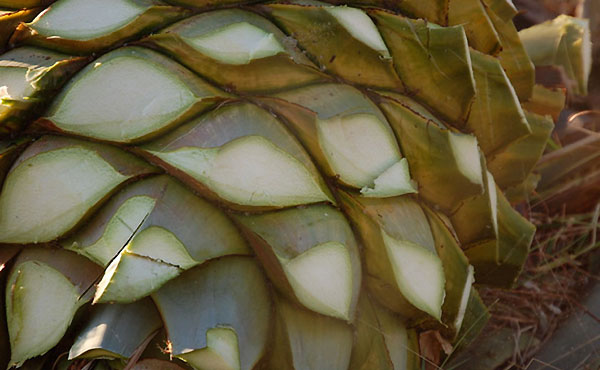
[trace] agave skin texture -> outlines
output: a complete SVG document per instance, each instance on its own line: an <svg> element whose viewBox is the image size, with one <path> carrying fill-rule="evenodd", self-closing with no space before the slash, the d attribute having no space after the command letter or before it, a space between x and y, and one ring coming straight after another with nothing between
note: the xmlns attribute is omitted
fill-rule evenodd
<svg viewBox="0 0 600 370"><path fill-rule="evenodd" d="M512 207L504 192L525 184L554 124L541 98L532 102L533 66L512 23L513 5L507 0L358 0L354 1L106 0L0 1L0 7L31 9L28 13L0 10L0 58L0 348L0 367L69 365L76 361L97 359L97 367L118 368L138 362L133 369L421 369L418 336L423 330L438 330L448 342L465 346L482 327L488 315L473 282L504 287L513 285L527 256L535 227Z"/></svg>

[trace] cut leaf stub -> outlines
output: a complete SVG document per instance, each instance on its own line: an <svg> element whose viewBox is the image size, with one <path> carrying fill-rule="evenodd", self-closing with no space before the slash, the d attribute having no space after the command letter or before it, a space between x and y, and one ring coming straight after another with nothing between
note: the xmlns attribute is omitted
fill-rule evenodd
<svg viewBox="0 0 600 370"><path fill-rule="evenodd" d="M138 182L125 188L101 209L86 226L70 237L61 241L62 245L85 256L107 268L96 290L94 302L131 302L150 294L168 281L188 269L207 260L232 254L245 255L250 251L229 219L218 209L195 195L167 176L159 176Z"/></svg>
<svg viewBox="0 0 600 370"><path fill-rule="evenodd" d="M246 210L260 208L279 208L310 203L333 202L333 198L315 166L306 152L298 142L275 117L267 111L248 103L236 103L223 106L185 124L168 134L143 146L141 154L150 155L149 159L167 168L172 174L193 185L203 194L224 202L232 208Z"/></svg>
<svg viewBox="0 0 600 370"><path fill-rule="evenodd" d="M531 129L526 119L515 91L497 59L474 51L470 52L477 90L466 126L467 130L476 136L479 144L486 157L490 156L523 137L531 133ZM511 121L510 125L504 124Z"/></svg>
<svg viewBox="0 0 600 370"><path fill-rule="evenodd" d="M101 271L96 265L73 253L59 249L30 247L24 250L17 258L8 278L6 293L6 311L11 350L11 365L21 366L25 360L43 354L55 346L66 332L78 308L87 302L89 296L84 294Z"/></svg>
<svg viewBox="0 0 600 370"><path fill-rule="evenodd" d="M358 189L372 197L386 197L416 192L415 186L410 179L408 164L404 162L396 139L385 117L373 102L361 92L347 85L320 84L276 94L274 99L266 98L259 100L284 118L289 128L296 134L327 175L333 177L342 184Z"/></svg>
<svg viewBox="0 0 600 370"><path fill-rule="evenodd" d="M0 243L39 243L54 240L72 229L100 203L123 183L137 176L152 173L154 169L133 156L118 149L99 144L85 143L77 140L47 136L41 139L30 146L17 160L5 179L0 197Z"/></svg>
<svg viewBox="0 0 600 370"><path fill-rule="evenodd" d="M34 19L37 14L42 10L41 8L29 9L20 8L16 9L5 9L2 1L0 1L0 53L5 51L10 37L17 26L23 22L28 22ZM13 1L11 0L4 0L4 2L9 1Z"/></svg>
<svg viewBox="0 0 600 370"><path fill-rule="evenodd" d="M158 0L60 0L44 11L30 23L20 25L12 38L13 43L25 43L76 54L88 54L105 50L123 43L128 40L135 37L157 29L173 21L190 14L188 10L167 5Z"/></svg>
<svg viewBox="0 0 600 370"><path fill-rule="evenodd" d="M435 212L429 207L423 206L428 219L435 242L436 250L442 262L445 276L445 288L446 294L442 308L442 322L447 326L441 330L448 338L456 339L462 327L468 302L471 297L474 280L474 268L470 264L461 247L449 220L443 214Z"/></svg>
<svg viewBox="0 0 600 370"><path fill-rule="evenodd" d="M486 1L486 11L496 30L502 45L502 49L498 55L500 62L516 92L520 100L524 101L530 98L535 80L535 68L524 47L518 32L511 18L516 14L512 1Z"/></svg>
<svg viewBox="0 0 600 370"><path fill-rule="evenodd" d="M14 131L25 125L33 117L37 114L45 102L76 72L88 62L87 58L72 56L35 47L24 46L10 50L0 56L0 135Z"/></svg>
<svg viewBox="0 0 600 370"><path fill-rule="evenodd" d="M555 65L563 68L565 72L575 85L574 93L581 95L587 95L588 81L592 65L592 51L589 20L562 15L552 20L548 21L520 31L519 35L530 58L536 66Z"/></svg>
<svg viewBox="0 0 600 370"><path fill-rule="evenodd" d="M191 72L170 59L156 52L138 47L127 47L116 50L104 55L86 67L69 82L50 108L46 119L49 126L61 131L102 140L124 143L139 141L157 135L166 129L184 121L203 110L208 108L218 101L225 99L228 95L205 82Z"/></svg>
<svg viewBox="0 0 600 370"><path fill-rule="evenodd" d="M498 239L477 244L466 250L465 254L475 269L475 280L479 283L506 288L510 288L516 281L528 256L531 244L536 229L533 224L512 207L504 195L498 189Z"/></svg>
<svg viewBox="0 0 600 370"><path fill-rule="evenodd" d="M343 209L347 212L352 222L356 226L365 247L364 252L367 285L372 293L384 306L409 318L420 319L426 313L437 320L441 319L441 310L445 294L445 279L442 263L436 252L434 240L426 217L419 204L407 196L383 199L366 198L344 191L340 192Z"/></svg>
<svg viewBox="0 0 600 370"><path fill-rule="evenodd" d="M408 92L413 92L417 99L432 107L443 117L459 127L467 118L476 90L466 36L462 26L442 27L422 20L414 20L380 10L373 9L368 12L376 20L384 40L390 47L390 51L395 61L395 67ZM405 64L402 60L405 55L410 55L414 62ZM452 49L452 53L447 52Z"/></svg>
<svg viewBox="0 0 600 370"><path fill-rule="evenodd" d="M324 316L297 306L281 298L277 298L275 308L273 350L269 355L268 364L271 369L320 369L343 370L348 369L353 342L352 327L348 324L330 317Z"/></svg>
<svg viewBox="0 0 600 370"><path fill-rule="evenodd" d="M66 331L78 306L78 292L71 282L59 272L44 264L33 261L29 261L17 266L8 282L9 290L7 294L7 312L9 333L11 340L11 349L12 353L11 364L19 366L27 359L46 352L55 345Z"/></svg>
<svg viewBox="0 0 600 370"><path fill-rule="evenodd" d="M103 356L128 359L147 337L151 335L162 326L160 316L151 300L148 298L129 305L115 304L94 306L91 319L80 332L69 352L69 358L91 358Z"/></svg>
<svg viewBox="0 0 600 370"><path fill-rule="evenodd" d="M271 316L271 300L266 281L259 268L250 257L226 257L191 269L167 284L153 295L166 326L174 355L188 361L194 368L211 368L211 364L231 364L239 357L239 370L251 370L266 352Z"/></svg>
<svg viewBox="0 0 600 370"><path fill-rule="evenodd" d="M253 13L236 9L228 9L204 13L181 21L162 31L147 38L143 42L164 50L189 68L208 79L228 89L246 92L270 92L289 88L328 79L300 50L292 45L280 29L265 19Z"/></svg>
<svg viewBox="0 0 600 370"><path fill-rule="evenodd" d="M394 93L379 91L379 103L396 135L411 170L412 176L419 186L419 195L428 201L439 206L443 211L451 212L463 201L479 194L483 191L483 182L482 165L478 147L477 140L474 136L458 132L446 126L424 107L406 96Z"/></svg>
<svg viewBox="0 0 600 370"><path fill-rule="evenodd" d="M414 330L408 330L400 316L389 311L378 304L369 296L367 292L363 291L359 304L359 315L355 335L357 339L354 344L350 365L350 369L368 370L373 369L387 370L404 369L418 369L418 344Z"/></svg>
<svg viewBox="0 0 600 370"><path fill-rule="evenodd" d="M512 22L517 10L505 0L0 0L0 97L0 285L0 306L8 315L0 318L0 368L11 362L26 367L65 369L87 363L99 370L118 369L289 370L419 370L439 343L416 340L423 330L435 330L456 348L481 328L487 313L472 284L511 285L524 263L534 227L512 208L503 192L532 191L537 175L531 173L553 127L547 114L557 116L563 104L561 92L533 87L533 68ZM587 36L571 24L558 45L573 52L572 69L588 68L579 62L588 49L575 46Z"/></svg>
<svg viewBox="0 0 600 370"><path fill-rule="evenodd" d="M368 15L358 9L350 7L335 7L315 1L296 4L267 4L261 7L285 32L294 36L300 47L304 49L323 70L353 82L364 85L397 90L402 89L402 84L395 71L389 51L373 21Z"/></svg>
<svg viewBox="0 0 600 370"><path fill-rule="evenodd" d="M302 209L297 208L260 215L236 216L236 220L240 223L243 231L262 263L272 281L283 293L311 310L349 322L353 321L361 282L360 264L357 245L349 225L341 213L329 206L318 205Z"/></svg>

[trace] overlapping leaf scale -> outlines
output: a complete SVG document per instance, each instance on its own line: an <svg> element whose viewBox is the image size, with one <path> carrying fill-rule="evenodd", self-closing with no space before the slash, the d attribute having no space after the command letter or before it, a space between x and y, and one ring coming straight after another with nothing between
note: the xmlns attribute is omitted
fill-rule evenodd
<svg viewBox="0 0 600 370"><path fill-rule="evenodd" d="M140 147L140 152L150 160L164 167L175 176L194 187L197 191L234 209L243 210L272 209L319 202L334 202L333 197L309 156L298 142L275 117L267 111L255 105L243 102L232 102L188 122L166 135Z"/></svg>
<svg viewBox="0 0 600 370"><path fill-rule="evenodd" d="M53 136L44 136L28 147L16 160L6 176L0 196L0 243L16 243L21 244L50 242L71 231L83 221L112 194L127 182L143 176L155 173L156 169L130 154L111 146L69 138Z"/></svg>
<svg viewBox="0 0 600 370"><path fill-rule="evenodd" d="M11 43L28 44L80 55L104 51L110 48L121 45L125 42L158 29L180 18L190 15L191 11L184 8L171 6L159 0L90 0L84 1L62 0L53 5L29 23L23 23L18 26L11 39ZM78 13L77 17L69 16Z"/></svg>
<svg viewBox="0 0 600 370"><path fill-rule="evenodd" d="M11 349L10 366L23 364L27 359L45 353L57 344L67 330L78 308L90 300L89 288L93 286L95 280L102 270L100 267L72 252L61 249L32 247L23 250L15 260L8 276L6 292L6 313Z"/></svg>
<svg viewBox="0 0 600 370"><path fill-rule="evenodd" d="M226 9L201 14L185 19L142 40L142 44L161 50L202 76L226 89L241 92L265 92L280 90L328 79L300 50L287 39L285 34L266 19L254 13L237 9Z"/></svg>
<svg viewBox="0 0 600 370"><path fill-rule="evenodd" d="M147 298L130 304L104 304L94 306L89 320L79 332L69 353L69 359L80 358L111 357L125 359L129 359L143 342L155 335L162 326L162 321L156 308L151 300Z"/></svg>
<svg viewBox="0 0 600 370"><path fill-rule="evenodd" d="M12 9L4 8L7 4L0 4L0 52L4 52L8 46L7 44L15 29L21 22L28 22L34 19L35 17L43 8L39 7L31 9L17 8L19 9Z"/></svg>
<svg viewBox="0 0 600 370"><path fill-rule="evenodd" d="M233 225L220 210L199 198L169 177L161 176L137 182L113 197L91 222L72 236L62 241L62 245L83 255L107 268L96 290L94 302L131 302L148 295L187 269L211 259L234 254L245 255L250 252Z"/></svg>
<svg viewBox="0 0 600 370"><path fill-rule="evenodd" d="M23 46L10 50L0 56L0 80L4 83L0 91L0 135L7 135L20 129L32 119L41 113L40 111L45 105L70 77L90 61L86 57L75 57L65 54L30 46Z"/></svg>
<svg viewBox="0 0 600 370"><path fill-rule="evenodd" d="M248 254L246 244L227 226L210 226L216 217L230 224L222 212L163 175L135 183L116 195L85 225L59 242L105 266L104 290L118 283L118 270L126 271L125 256L138 258L131 269L137 275L148 262L177 272L164 274L159 283L128 301L152 293L168 331L174 354L196 367L250 368L262 364L301 368L325 361L331 369L380 364L386 368L416 368L419 362L404 351L396 352L399 343L414 343L414 334L406 335L397 316L378 305L382 304L411 318L414 325L442 328L451 339L465 331L464 316L469 330L481 323L485 312L471 288L474 273L459 246L472 245L465 252L475 266L477 282L495 283L487 272L499 270L506 286L514 280L528 249L532 227L508 203L486 169L475 138L446 125L467 129L472 107L482 89L473 72L467 38L475 49L490 53L497 51L494 30L503 44L503 32L494 16L510 25L513 14L501 1L484 1L489 22L484 25L488 36L478 42L467 24L467 36L461 26L442 27L375 9L360 14L352 8L328 8L317 2L260 5L251 8L283 28L286 37L258 15L235 10L219 11L230 19L188 38L200 37L192 54L193 43L174 35L194 21L191 17L145 40L142 45L158 48L193 69L197 60L204 67L195 71L224 89L254 94L250 104L208 86L211 103L173 117L156 117L157 125L129 136L119 134L122 129L117 122L113 136L90 136L110 142L144 142L131 150L155 164L225 210L238 224L277 288L272 292L251 257L223 257L221 252L200 258L189 246L197 240L185 241L201 229L224 234L213 239L212 247L229 249L225 254ZM241 179L233 175L244 155L230 156L237 148L277 158L280 163L274 170L261 165L271 179L265 182L268 187L291 174L305 182L305 197L286 198L290 182L281 187L284 201L276 200L267 188L239 197ZM317 277L301 274L313 268L311 259L320 255L349 270L351 292L342 299L345 313L315 305L314 295L308 300L297 290L319 281ZM417 304L398 293L404 266L389 259L397 252L431 261L440 279L434 306ZM344 163L353 158L335 139L341 123L382 134L364 146L381 149L386 141L389 148L375 172L357 177ZM120 49L88 66L73 82L129 53L138 53L176 85L195 92L204 82L182 67L149 50L138 47ZM387 7L444 24L448 7L444 1L427 1L420 7L407 0L400 6L383 1L355 1L360 5ZM258 49L224 58L214 43L239 34L239 30L256 35ZM298 74L281 85L274 78L262 88L247 74L270 75L260 69L277 62ZM494 203L498 202L497 231L488 235L490 224L472 225L474 232L459 227L480 213L482 220L494 219ZM363 245L367 291L361 291L357 258L358 242ZM402 178L405 194L387 190L370 197L363 189L382 190L391 178L394 188ZM354 344L348 338L380 325L394 330L384 335L376 330ZM499 145L500 155L536 132L513 137ZM340 334L335 339L310 329L316 320ZM185 211L199 201L215 215L203 220L197 212ZM265 356L268 334L273 329L280 349ZM325 228L322 219L335 216L344 233ZM232 86L214 72L221 67L241 82ZM330 40L310 32L305 25L309 16L313 29L338 35ZM335 83L340 78L353 84L391 91L369 91ZM169 245L179 254L165 256L152 245ZM134 34L127 33L98 48L114 47ZM204 9L217 5L212 1L179 4ZM149 112L133 112L126 122L142 121ZM214 164L234 164L230 173L217 173ZM115 83L144 85L117 73ZM59 238L72 228L73 221L47 239ZM347 142L360 147L360 134L353 133ZM70 128L61 130L82 137L91 133ZM91 246L106 248L103 254L83 252ZM274 328L268 328L273 302L276 314ZM515 80L503 58L499 58L510 79ZM333 346L339 357L328 356L327 346ZM347 211L348 219L334 208L335 203ZM199 14L198 19L211 19L211 12ZM251 155L243 166L256 166ZM109 345L99 345L97 351L110 351ZM363 155L367 167L376 162ZM58 99L49 117L56 117ZM421 104L399 93L412 94ZM428 149L432 142L439 151L433 153ZM372 270L378 262L388 268ZM28 162L27 154L14 165ZM450 47L460 54L448 57ZM259 306L257 310L244 309L250 304ZM356 228L352 236L348 218ZM202 328L188 324L200 320ZM392 166L404 160L402 169ZM504 76L504 89L511 87ZM294 206L315 203L303 209ZM220 306L234 309L218 312ZM113 90L119 101L119 87ZM134 158L123 153L115 157ZM46 128L57 129L46 121Z"/></svg>

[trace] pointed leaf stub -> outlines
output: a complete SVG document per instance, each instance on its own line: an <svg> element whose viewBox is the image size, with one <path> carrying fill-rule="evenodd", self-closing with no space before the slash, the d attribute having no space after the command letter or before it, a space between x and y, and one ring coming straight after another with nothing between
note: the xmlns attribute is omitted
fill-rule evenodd
<svg viewBox="0 0 600 370"><path fill-rule="evenodd" d="M525 181L542 155L554 126L552 121L549 116L543 116L525 111L525 115L531 128L532 133L506 147L505 149L488 158L487 165L495 180L501 189L517 186Z"/></svg>
<svg viewBox="0 0 600 370"><path fill-rule="evenodd" d="M250 257L224 257L187 271L161 288L153 296L165 323L174 356L185 358L188 353L216 346L209 344L208 336L209 329L228 328L236 333L241 370L251 370L266 353L271 315L271 300L266 280L259 268ZM202 363L191 363L195 367L210 367L207 356L202 356ZM229 349L225 353L232 354Z"/></svg>
<svg viewBox="0 0 600 370"><path fill-rule="evenodd" d="M69 238L61 242L63 246L82 254L100 264L106 266L110 261L128 241L143 220L138 232L151 228L161 228L158 238L151 237L148 242L140 245L146 249L137 251L151 257L156 254L150 249L154 240L163 240L163 235L176 244L182 243L191 258L199 263L228 254L248 254L249 250L229 219L218 209L166 176L159 176L132 184L113 197L86 226Z"/></svg>
<svg viewBox="0 0 600 370"><path fill-rule="evenodd" d="M208 84L188 70L170 59L156 52L141 47L124 47L106 54L90 64L74 77L55 100L42 123L56 130L107 141L126 143L148 139L208 108L217 102L226 98L227 94Z"/></svg>
<svg viewBox="0 0 600 370"><path fill-rule="evenodd" d="M463 249L468 249L471 245L482 242L486 240L495 240L498 235L497 208L498 208L496 184L492 175L489 171L484 170L485 189L483 193L468 199L461 203L450 217L451 222L462 245Z"/></svg>
<svg viewBox="0 0 600 370"><path fill-rule="evenodd" d="M329 79L327 75L319 71L313 63L297 48L288 41L284 33L269 21L253 13L237 9L227 9L200 14L177 23L143 40L143 42L162 49L186 66L211 81L227 89L242 92L264 93L285 89Z"/></svg>
<svg viewBox="0 0 600 370"><path fill-rule="evenodd" d="M364 85L390 89L402 89L402 84L397 76L388 50L376 26L366 13L357 8L328 6L324 4L311 3L307 4L270 4L261 6L287 34L293 35L300 47L307 51L323 70L339 76L349 81Z"/></svg>
<svg viewBox="0 0 600 370"><path fill-rule="evenodd" d="M475 279L478 283L505 288L509 288L514 284L522 269L529 252L535 231L535 226L514 209L498 188L498 239L473 246L464 252L475 269Z"/></svg>
<svg viewBox="0 0 600 370"><path fill-rule="evenodd" d="M353 341L352 330L348 324L330 317L319 315L313 312L297 306L279 297L276 304L276 315L275 322L273 347L268 362L271 369L327 369L338 370L348 369Z"/></svg>
<svg viewBox="0 0 600 370"><path fill-rule="evenodd" d="M12 353L11 364L19 366L27 359L43 354L56 345L65 333L78 308L87 301L87 296L80 297L93 283L100 271L98 266L71 252L58 249L40 248L28 248L19 255L9 276L6 292L6 312Z"/></svg>
<svg viewBox="0 0 600 370"><path fill-rule="evenodd" d="M395 62L395 68L407 91L413 94L417 99L431 107L444 118L459 128L467 118L475 92L475 83L471 67L471 63L466 36L462 26L443 27L421 20L414 20L380 10L373 9L368 12L376 21L383 37L390 50Z"/></svg>
<svg viewBox="0 0 600 370"><path fill-rule="evenodd" d="M535 73L534 66L525 49L514 24L511 17L507 19L505 15L503 16L501 11L497 14L497 9L493 6L488 6L486 11L496 30L500 39L502 49L498 55L501 64L512 84L520 100L525 101L531 96L533 87L535 80ZM500 0L490 0L489 2L499 3L504 2L510 3L510 1Z"/></svg>
<svg viewBox="0 0 600 370"><path fill-rule="evenodd" d="M55 345L66 331L78 307L78 292L71 282L59 272L47 265L36 261L29 261L16 266L8 282L7 301L7 313L9 334L11 341L11 351L12 355L10 366L21 366L25 360L44 353Z"/></svg>
<svg viewBox="0 0 600 370"><path fill-rule="evenodd" d="M29 9L20 8L18 9L3 9L4 5L0 2L0 53L4 52L10 37L19 24L23 22L28 22L34 19L37 14L42 10L41 8ZM7 2L11 0L3 0Z"/></svg>
<svg viewBox="0 0 600 370"><path fill-rule="evenodd" d="M47 136L35 142L18 158L5 179L0 197L0 243L37 243L51 241L65 234L77 225L105 199L127 181L138 176L155 172L153 168L131 155L116 148L94 143L88 143L73 139Z"/></svg>
<svg viewBox="0 0 600 370"><path fill-rule="evenodd" d="M211 259L233 254L243 255L251 253L230 220L218 209L200 198L167 176L158 176L130 185L114 197L94 216L90 222L71 237L60 242L63 246L77 252L106 267L106 271L96 290L95 302L131 302L150 294L168 281L187 269Z"/></svg>
<svg viewBox="0 0 600 370"><path fill-rule="evenodd" d="M114 304L94 306L92 316L79 333L69 352L69 359L80 358L113 357L127 359L131 357L134 352L142 343L147 338L162 326L161 320L152 300L148 298L132 304Z"/></svg>
<svg viewBox="0 0 600 370"><path fill-rule="evenodd" d="M19 9L31 8L45 6L51 3L53 0L0 0L0 7L5 7Z"/></svg>
<svg viewBox="0 0 600 370"><path fill-rule="evenodd" d="M380 306L365 292L363 292L359 304L359 319L357 323L355 334L356 340L353 347L350 368L352 369L367 370L371 369L392 370L398 369L415 370L420 369L418 355L419 349L414 330L407 330L401 317Z"/></svg>
<svg viewBox="0 0 600 370"><path fill-rule="evenodd" d="M248 103L237 103L221 107L187 123L170 133L142 147L142 154L148 156L150 160L163 166L176 177L189 184L208 197L218 200L235 209L248 210L280 208L310 203L333 202L333 198L309 156L298 142L271 113Z"/></svg>
<svg viewBox="0 0 600 370"><path fill-rule="evenodd" d="M72 56L35 47L25 46L10 50L0 56L0 79L4 85L0 87L0 134L5 134L19 129L37 114L46 101L76 72L88 62L87 58Z"/></svg>
<svg viewBox="0 0 600 370"><path fill-rule="evenodd" d="M518 10L513 3L512 0L483 0L483 3L498 16L501 20L508 22L512 20L514 16L518 14Z"/></svg>
<svg viewBox="0 0 600 370"><path fill-rule="evenodd" d="M471 135L460 133L448 128L438 119L429 112L425 108L408 97L398 94L379 91L379 105L388 118L391 126L395 132L401 147L410 167L412 176L419 186L418 190L420 195L428 201L439 206L442 210L451 212L464 200L481 193L483 189L482 165L476 138Z"/></svg>
<svg viewBox="0 0 600 370"><path fill-rule="evenodd" d="M457 336L457 340L455 343L457 349L461 349L466 348L477 339L489 320L491 315L476 289L472 286L465 310L463 322L460 331Z"/></svg>
<svg viewBox="0 0 600 370"><path fill-rule="evenodd" d="M360 262L358 252L358 248L349 224L341 213L330 206L318 205L305 208L297 208L259 215L235 216L274 284L287 296L314 311L350 322L353 321L361 280Z"/></svg>
<svg viewBox="0 0 600 370"><path fill-rule="evenodd" d="M499 36L486 12L485 7L481 1L461 0L450 0L448 8L448 25L463 25L467 37L469 42L469 46L483 53L493 55L497 54L501 49L501 45Z"/></svg>
<svg viewBox="0 0 600 370"><path fill-rule="evenodd" d="M373 102L366 96L356 89L347 85L335 84L321 84L301 88L277 94L272 98L261 98L260 102L266 105L285 119L288 126L299 138L327 175L334 177L338 182L356 189L364 189L362 193L370 193L370 196L383 197L409 193L416 191L410 179L409 168L402 165L402 155L394 134L385 117ZM385 179L390 176L396 180Z"/></svg>
<svg viewBox="0 0 600 370"><path fill-rule="evenodd" d="M148 295L159 288L167 282L178 276L184 269L176 265L166 262L139 255L126 250L121 254L109 265L104 274L97 287L93 303L130 303Z"/></svg>
<svg viewBox="0 0 600 370"><path fill-rule="evenodd" d="M442 262L446 279L446 295L442 309L442 322L448 326L441 330L447 338L457 338L458 334L462 327L467 306L471 293L474 280L474 270L461 248L459 241L457 240L449 220L442 214L434 211L427 206L423 206L431 227L435 242L437 252Z"/></svg>
<svg viewBox="0 0 600 370"><path fill-rule="evenodd" d="M401 1L391 0L354 0L350 1L346 0L327 0L328 3L338 4L343 6L349 3L363 7L373 7L385 9L398 13L404 14L413 18L422 18L437 24L445 24L447 20L448 6L448 0L405 0Z"/></svg>
<svg viewBox="0 0 600 370"><path fill-rule="evenodd" d="M486 157L490 156L531 133L530 128L516 93L498 60L496 58L471 50L471 58L477 91L465 129L476 136L479 144Z"/></svg>
<svg viewBox="0 0 600 370"><path fill-rule="evenodd" d="M586 96L588 81L592 65L592 50L589 21L590 20L561 15L553 19L520 31L519 35L530 58L536 66L554 65L563 67L567 75L575 84L574 93Z"/></svg>
<svg viewBox="0 0 600 370"><path fill-rule="evenodd" d="M444 289L445 279L442 263L435 250L435 244L428 221L421 207L408 196L383 199L361 197L346 191L340 191L341 204L363 239L367 283L371 292L386 307L411 319L421 319L430 316L439 321L441 317L441 309L445 293Z"/></svg>
<svg viewBox="0 0 600 370"><path fill-rule="evenodd" d="M89 54L102 51L119 45L142 34L150 32L192 13L188 10L168 5L158 0L61 0L42 13L30 23L20 25L12 38L13 43L25 43L75 54Z"/></svg>

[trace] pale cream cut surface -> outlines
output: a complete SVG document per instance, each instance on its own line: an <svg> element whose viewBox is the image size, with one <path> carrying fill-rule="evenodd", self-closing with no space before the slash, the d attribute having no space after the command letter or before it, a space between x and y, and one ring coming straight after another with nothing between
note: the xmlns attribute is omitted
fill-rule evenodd
<svg viewBox="0 0 600 370"><path fill-rule="evenodd" d="M185 246L173 233L166 229L158 226L152 226L143 230L136 235L126 249L126 251L177 266L183 269L188 269L199 263L189 255Z"/></svg>
<svg viewBox="0 0 600 370"><path fill-rule="evenodd" d="M331 15L335 17L338 21L352 36L380 54L381 55L386 58L391 58L390 54L377 28L369 16L359 9L345 6L338 6L334 7L327 7L325 8Z"/></svg>
<svg viewBox="0 0 600 370"><path fill-rule="evenodd" d="M12 354L11 363L20 364L29 358L44 353L54 347L66 331L79 305L77 288L61 273L48 265L35 261L27 261L17 267L10 280L15 284L13 294L7 294L7 318Z"/></svg>
<svg viewBox="0 0 600 370"><path fill-rule="evenodd" d="M163 284L183 271L199 264L189 254L185 247L172 232L158 226L152 226L139 232L117 258L110 264L98 286L94 300L98 302L121 301L125 302L140 298L151 293Z"/></svg>
<svg viewBox="0 0 600 370"><path fill-rule="evenodd" d="M410 177L408 162L404 157L385 171L378 177L374 181L375 186L373 188L363 187L360 192L364 197L390 197L397 196L409 193L416 193L417 191Z"/></svg>
<svg viewBox="0 0 600 370"><path fill-rule="evenodd" d="M9 243L33 243L50 241L62 235L76 225L91 207L119 184L127 179L95 152L79 147L70 147L42 153L23 161L7 176L0 198L0 242Z"/></svg>
<svg viewBox="0 0 600 370"><path fill-rule="evenodd" d="M390 358L395 367L398 366L398 369L404 369L407 363L408 357L408 353L407 349L409 348L408 336L406 328L400 317L381 307L375 307L376 313L381 329L383 328L383 334L386 345L388 349Z"/></svg>
<svg viewBox="0 0 600 370"><path fill-rule="evenodd" d="M175 118L187 110L199 100L178 77L151 61L126 56L112 59L104 63L96 63L95 68L70 85L50 119L61 129L101 139L122 142L145 136L166 126Z"/></svg>
<svg viewBox="0 0 600 370"><path fill-rule="evenodd" d="M214 192L227 201L243 205L268 206L286 206L304 204L329 200L312 175L300 162L261 136L245 136L232 141L218 148L208 148L186 147L170 152L149 152L166 162L185 172L204 184Z"/></svg>
<svg viewBox="0 0 600 370"><path fill-rule="evenodd" d="M179 275L183 270L176 266L147 258L124 252L111 262L98 285L94 298L94 303L119 302L125 303L134 301L148 295L170 280Z"/></svg>
<svg viewBox="0 0 600 370"><path fill-rule="evenodd" d="M9 105L5 105L2 101L3 99L20 100L30 95L34 90L30 83L27 80L27 69L10 67L0 67L0 119L4 118L7 113L11 111L11 107Z"/></svg>
<svg viewBox="0 0 600 370"><path fill-rule="evenodd" d="M476 138L472 135L449 132L449 140L452 152L459 171L473 183L476 184L483 184L483 178L481 162Z"/></svg>
<svg viewBox="0 0 600 370"><path fill-rule="evenodd" d="M185 361L190 365L196 369L203 370L239 370L241 366L237 334L233 328L225 327L217 327L206 330L206 339L207 347L182 354L177 356Z"/></svg>
<svg viewBox="0 0 600 370"><path fill-rule="evenodd" d="M119 208L107 224L103 234L96 242L88 246L83 246L75 244L65 246L84 255L103 266L107 266L110 261L116 256L145 217L151 212L155 205L156 200L147 196L135 196L126 200Z"/></svg>
<svg viewBox="0 0 600 370"><path fill-rule="evenodd" d="M493 176L490 172L486 170L487 182L487 189L489 196L491 213L495 235L498 235L498 220L497 215L498 201L496 185Z"/></svg>
<svg viewBox="0 0 600 370"><path fill-rule="evenodd" d="M139 5L132 1L126 0L60 0L53 4L47 12L43 13L34 20L32 27L39 33L46 36L58 36L66 39L81 40L90 40L115 31L130 22L143 12L147 7Z"/></svg>
<svg viewBox="0 0 600 370"><path fill-rule="evenodd" d="M357 188L373 185L375 179L386 170L401 159L400 151L392 131L374 115L361 113L341 117L335 116L326 120L317 120L317 130L319 143L327 159L330 166L340 177L342 181Z"/></svg>
<svg viewBox="0 0 600 370"><path fill-rule="evenodd" d="M474 269L472 265L469 265L468 268L467 277L461 298L458 313L455 319L454 323L456 332L460 332L461 327L463 323L464 316L466 312L467 307L471 292L472 285L475 281L474 276Z"/></svg>
<svg viewBox="0 0 600 370"><path fill-rule="evenodd" d="M286 52L284 48L272 33L268 33L257 27L247 22L239 22L221 28L209 33L199 36L191 38L183 38L192 46L204 54L226 64L237 65L241 65L246 64L253 60L267 57L275 55L279 53Z"/></svg>
<svg viewBox="0 0 600 370"><path fill-rule="evenodd" d="M317 312L344 320L348 320L353 288L351 260L347 248L341 243L332 241L315 246L291 260L281 260L282 266L298 300L306 307Z"/></svg>
<svg viewBox="0 0 600 370"><path fill-rule="evenodd" d="M389 256L398 286L405 298L416 307L429 314L439 320L441 317L441 307L443 302L444 296L445 277L441 261L438 257L424 247L418 245L408 241L394 239L382 230L382 237Z"/></svg>

